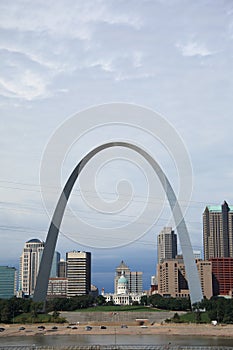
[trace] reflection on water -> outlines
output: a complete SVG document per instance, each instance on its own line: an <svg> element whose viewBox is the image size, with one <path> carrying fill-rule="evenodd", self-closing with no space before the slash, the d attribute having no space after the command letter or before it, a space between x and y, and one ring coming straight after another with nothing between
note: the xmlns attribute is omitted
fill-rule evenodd
<svg viewBox="0 0 233 350"><path fill-rule="evenodd" d="M159 345L170 344L174 346L176 345L209 346L232 346L233 342L233 339L228 338L212 337L204 337L182 336L160 335L117 335L115 339L115 335L56 335L38 335L40 336L1 337L0 342L1 346L6 345L35 345L40 346L44 345L49 346L49 345L58 346L86 345L101 344L99 345L119 344L123 344L127 345L131 344L144 345Z"/></svg>

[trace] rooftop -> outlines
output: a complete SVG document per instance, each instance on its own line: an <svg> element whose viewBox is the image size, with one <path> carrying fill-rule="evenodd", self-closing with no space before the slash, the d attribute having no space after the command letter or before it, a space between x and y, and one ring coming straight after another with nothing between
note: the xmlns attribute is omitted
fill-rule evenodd
<svg viewBox="0 0 233 350"><path fill-rule="evenodd" d="M126 263L122 260L120 264L117 268L118 269L122 269L120 270L125 269L129 269L129 267L125 264Z"/></svg>
<svg viewBox="0 0 233 350"><path fill-rule="evenodd" d="M32 239L26 242L27 243L42 243L39 239L33 238L35 239Z"/></svg>
<svg viewBox="0 0 233 350"><path fill-rule="evenodd" d="M209 205L211 206L207 206L208 210L211 212L217 212L221 213L222 211L222 206L220 205ZM232 212L233 212L233 206L231 205L227 206L229 207L229 211Z"/></svg>

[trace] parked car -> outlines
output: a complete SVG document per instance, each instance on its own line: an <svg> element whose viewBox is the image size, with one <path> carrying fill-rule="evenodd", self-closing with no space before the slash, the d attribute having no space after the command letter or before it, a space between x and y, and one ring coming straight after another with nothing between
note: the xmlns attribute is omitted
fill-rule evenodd
<svg viewBox="0 0 233 350"><path fill-rule="evenodd" d="M129 327L125 324L121 325L121 328L127 328Z"/></svg>
<svg viewBox="0 0 233 350"><path fill-rule="evenodd" d="M0 327L0 332L3 332L5 329L6 328Z"/></svg>
<svg viewBox="0 0 233 350"><path fill-rule="evenodd" d="M19 329L21 332L21 330L25 330L25 327L21 326Z"/></svg>
<svg viewBox="0 0 233 350"><path fill-rule="evenodd" d="M37 328L41 330L44 330L45 328L46 327L42 325L37 327Z"/></svg>
<svg viewBox="0 0 233 350"><path fill-rule="evenodd" d="M70 328L74 329L78 329L77 328L76 326L74 326Z"/></svg>
<svg viewBox="0 0 233 350"><path fill-rule="evenodd" d="M99 329L106 329L107 327L103 325L99 327L101 328Z"/></svg>
<svg viewBox="0 0 233 350"><path fill-rule="evenodd" d="M92 328L91 326L87 326L86 325L85 330L89 331L93 329Z"/></svg>
<svg viewBox="0 0 233 350"><path fill-rule="evenodd" d="M53 330L57 330L59 328L57 326L53 326L52 329Z"/></svg>

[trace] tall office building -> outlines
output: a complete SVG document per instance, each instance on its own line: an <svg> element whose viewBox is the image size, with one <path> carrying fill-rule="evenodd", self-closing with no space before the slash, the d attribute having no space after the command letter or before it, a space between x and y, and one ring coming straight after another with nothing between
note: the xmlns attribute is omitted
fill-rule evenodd
<svg viewBox="0 0 233 350"><path fill-rule="evenodd" d="M67 273L66 271L68 283L67 288L67 296L70 297L89 294L91 287L91 253L89 252L72 251L66 253Z"/></svg>
<svg viewBox="0 0 233 350"><path fill-rule="evenodd" d="M188 284L185 270L185 266L183 261L181 257L177 259L173 259L165 260L161 263L157 265L158 285L158 293L163 296L180 297L188 297L189 293ZM213 293L212 286L212 275L211 262L209 261L198 260L196 263L199 276L201 284L202 291L204 296L208 299L212 297Z"/></svg>
<svg viewBox="0 0 233 350"><path fill-rule="evenodd" d="M24 247L23 252L20 258L19 281L19 291L23 293L24 295L29 296L33 295L36 284L37 275L39 271L39 268L44 248L44 242L34 238L26 242ZM50 277L54 277L54 278L58 276L58 263L60 259L60 253L55 252L53 258L51 270Z"/></svg>
<svg viewBox="0 0 233 350"><path fill-rule="evenodd" d="M50 278L55 278L59 276L59 267L60 257L60 253L56 251L55 252L53 258L50 274Z"/></svg>
<svg viewBox="0 0 233 350"><path fill-rule="evenodd" d="M0 267L0 299L8 299L14 297L16 294L17 273L15 267L1 266Z"/></svg>
<svg viewBox="0 0 233 350"><path fill-rule="evenodd" d="M176 257L177 253L177 236L174 232L171 227L164 227L163 229L158 236L157 241L157 247L158 263L160 263L164 261L164 260L173 259Z"/></svg>
<svg viewBox="0 0 233 350"><path fill-rule="evenodd" d="M33 294L35 288L37 275L39 270L39 266L44 247L44 242L42 242L38 239L31 239L25 243L24 247L23 252L20 258L19 283L19 290L23 292L25 295L29 296Z"/></svg>
<svg viewBox="0 0 233 350"><path fill-rule="evenodd" d="M196 264L197 268L201 284L201 285L203 296L209 299L213 296L213 284L212 267L212 263L211 261L199 260L195 262L197 263Z"/></svg>
<svg viewBox="0 0 233 350"><path fill-rule="evenodd" d="M63 259L61 259L58 264L58 277L65 278L66 278L67 272L66 274L67 268L67 264L65 260Z"/></svg>
<svg viewBox="0 0 233 350"><path fill-rule="evenodd" d="M215 296L219 295L232 297L233 293L233 258L212 258L211 261L212 265L213 283L213 295Z"/></svg>
<svg viewBox="0 0 233 350"><path fill-rule="evenodd" d="M142 272L138 271L131 271L129 277L129 292L132 293L142 293L143 291L142 274Z"/></svg>
<svg viewBox="0 0 233 350"><path fill-rule="evenodd" d="M233 206L229 206L226 201L220 206L207 206L203 214L203 235L204 255L204 259L208 260L212 258L222 258L233 257Z"/></svg>
<svg viewBox="0 0 233 350"><path fill-rule="evenodd" d="M116 269L114 281L114 292L117 293L118 287L118 281L123 272L126 279L127 279L128 283L128 287L129 293L142 293L143 289L143 283L142 279L143 273L140 271L131 271L129 267L127 266L123 260L122 260L120 264Z"/></svg>

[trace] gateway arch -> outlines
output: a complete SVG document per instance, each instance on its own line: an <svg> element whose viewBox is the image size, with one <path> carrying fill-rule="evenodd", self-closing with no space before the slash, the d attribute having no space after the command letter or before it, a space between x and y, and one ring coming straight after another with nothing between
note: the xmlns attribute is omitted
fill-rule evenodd
<svg viewBox="0 0 233 350"><path fill-rule="evenodd" d="M190 239L184 218L180 207L173 189L169 181L158 163L143 149L133 144L126 142L109 142L97 147L92 150L80 161L71 174L66 183L56 206L51 222L47 236L42 257L33 299L36 302L45 302L46 298L49 278L53 257L61 224L66 206L74 185L78 177L82 170L92 157L93 157L98 153L108 148L115 147L124 147L132 150L138 153L147 160L157 175L166 194L174 219L180 242L189 286L191 303L192 305L197 302L200 302L203 298L200 282L191 244Z"/></svg>

